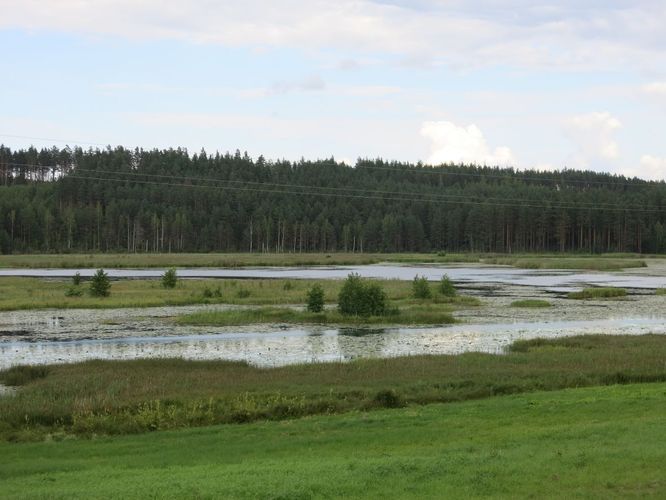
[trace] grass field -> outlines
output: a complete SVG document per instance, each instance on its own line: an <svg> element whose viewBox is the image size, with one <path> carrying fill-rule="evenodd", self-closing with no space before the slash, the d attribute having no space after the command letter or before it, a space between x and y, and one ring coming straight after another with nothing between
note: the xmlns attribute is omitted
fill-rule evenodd
<svg viewBox="0 0 666 500"><path fill-rule="evenodd" d="M665 497L666 493L663 411L666 400L666 384L660 383L533 393L476 401L293 420L151 433L142 435L42 443L0 444L0 480L3 498L272 498L293 499L326 498L588 498Z"/></svg>
<svg viewBox="0 0 666 500"><path fill-rule="evenodd" d="M471 353L453 356L419 356L388 359L362 359L351 362L296 365L277 368L257 368L238 362L198 362L173 359L157 359L133 361L93 361L76 364L11 369L0 374L0 383L21 386L16 395L0 399L0 439L19 440L62 438L68 435L121 434L226 423L240 423L258 420L281 420L310 415L341 413L356 410L458 401L542 390L625 383L666 381L666 336L646 335L642 336L592 336L516 342L506 355Z"/></svg>
<svg viewBox="0 0 666 500"><path fill-rule="evenodd" d="M164 289L158 280L120 280L112 282L111 296L103 298L92 297L87 293L89 284L84 280L80 286L82 293L81 297L66 297L66 292L71 285L70 280L51 280L34 278L0 277L0 310L59 308L104 308L137 307L219 303L239 305L258 305L301 304L305 302L307 291L317 282L324 290L327 303L335 303L343 282L339 280L301 280L257 279L247 280L219 279L179 280L175 289ZM401 306L408 307L425 302L412 299L412 282L394 280L382 280L381 285L390 300ZM446 298L435 294L435 299L428 302L456 306L471 306L480 304L477 299L466 297Z"/></svg>
<svg viewBox="0 0 666 500"><path fill-rule="evenodd" d="M165 268L173 266L180 267L219 267L274 266L347 265L360 265L384 262L407 263L480 263L511 266L532 269L578 269L608 271L626 268L645 267L647 258L657 258L661 256L646 256L638 254L603 254L599 255L577 254L510 254L452 253L403 253L397 254L365 253L317 253L293 254L287 253L275 254L251 253L115 254L101 254L48 254L0 255L0 267L11 268L117 268L150 267Z"/></svg>

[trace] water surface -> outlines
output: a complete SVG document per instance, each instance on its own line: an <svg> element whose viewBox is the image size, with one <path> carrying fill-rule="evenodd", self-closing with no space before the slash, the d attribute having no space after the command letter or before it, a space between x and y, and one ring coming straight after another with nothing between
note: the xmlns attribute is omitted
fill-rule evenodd
<svg viewBox="0 0 666 500"><path fill-rule="evenodd" d="M445 273L456 283L489 283L527 286L565 290L576 289L587 285L620 287L642 289L652 289L666 287L666 273L647 275L639 270L631 270L619 272L593 272L570 270L532 270L493 266L477 265L417 265L384 264L380 265L240 268L229 269L223 268L202 268L178 269L178 275L182 278L225 278L246 279L253 278L276 279L345 279L351 272L367 278L385 279L412 280L415 275L425 276L432 281L438 281ZM71 278L77 271L84 277L91 277L96 270L86 269L0 269L0 276L21 276L51 278ZM132 278L158 278L164 273L163 269L146 268L142 269L108 269L107 273L113 279Z"/></svg>

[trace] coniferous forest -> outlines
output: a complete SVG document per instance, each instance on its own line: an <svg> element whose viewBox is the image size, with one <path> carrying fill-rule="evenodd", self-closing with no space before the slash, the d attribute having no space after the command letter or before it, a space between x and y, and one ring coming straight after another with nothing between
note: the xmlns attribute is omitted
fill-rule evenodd
<svg viewBox="0 0 666 500"><path fill-rule="evenodd" d="M426 251L525 252L626 252L659 253L666 251L666 184L585 171L538 172L465 165L424 166L378 160L359 160L354 167L330 160L289 162L250 158L247 154L190 154L184 149L150 150L65 148L13 150L0 145L0 249L3 253L52 252L338 252L422 252Z"/></svg>

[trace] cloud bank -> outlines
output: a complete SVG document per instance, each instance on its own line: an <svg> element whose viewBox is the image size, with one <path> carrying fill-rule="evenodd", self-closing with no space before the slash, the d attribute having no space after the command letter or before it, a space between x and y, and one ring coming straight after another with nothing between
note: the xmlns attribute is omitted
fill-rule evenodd
<svg viewBox="0 0 666 500"><path fill-rule="evenodd" d="M491 151L481 131L476 125L458 126L448 121L429 121L424 123L420 133L431 141L431 151L426 163L433 165L445 163L468 163L493 166L510 166L514 164L515 160L511 151L508 147L498 147Z"/></svg>
<svg viewBox="0 0 666 500"><path fill-rule="evenodd" d="M565 68L576 69L611 68L620 65L644 68L662 67L666 59L663 49L666 42L666 4L658 0L627 2L617 0L580 2L572 0L537 3L525 0L423 1L317 0L246 0L242 2L212 2L208 0L192 0L185 2L154 0L58 0L1 0L0 5L0 28L74 32L93 36L108 35L139 39L173 39L192 43L258 47L288 47L305 49L344 49L359 52L392 54L408 64L445 64L461 67L502 64L523 67Z"/></svg>

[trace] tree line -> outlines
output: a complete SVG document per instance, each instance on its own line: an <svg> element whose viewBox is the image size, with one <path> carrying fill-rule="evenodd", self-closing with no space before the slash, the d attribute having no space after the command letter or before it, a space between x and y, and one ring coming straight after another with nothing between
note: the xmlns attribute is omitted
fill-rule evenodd
<svg viewBox="0 0 666 500"><path fill-rule="evenodd" d="M102 149L63 148L14 150L0 145L0 249L3 253L44 252L427 252L431 251L520 252L564 251L660 253L666 251L666 184L588 171L565 170L560 172L521 171L474 165L443 165L434 167L373 159L359 159L353 167L330 159L311 161L268 161L262 157L254 159L238 151L225 154L190 153L184 149L147 150L118 147Z"/></svg>

